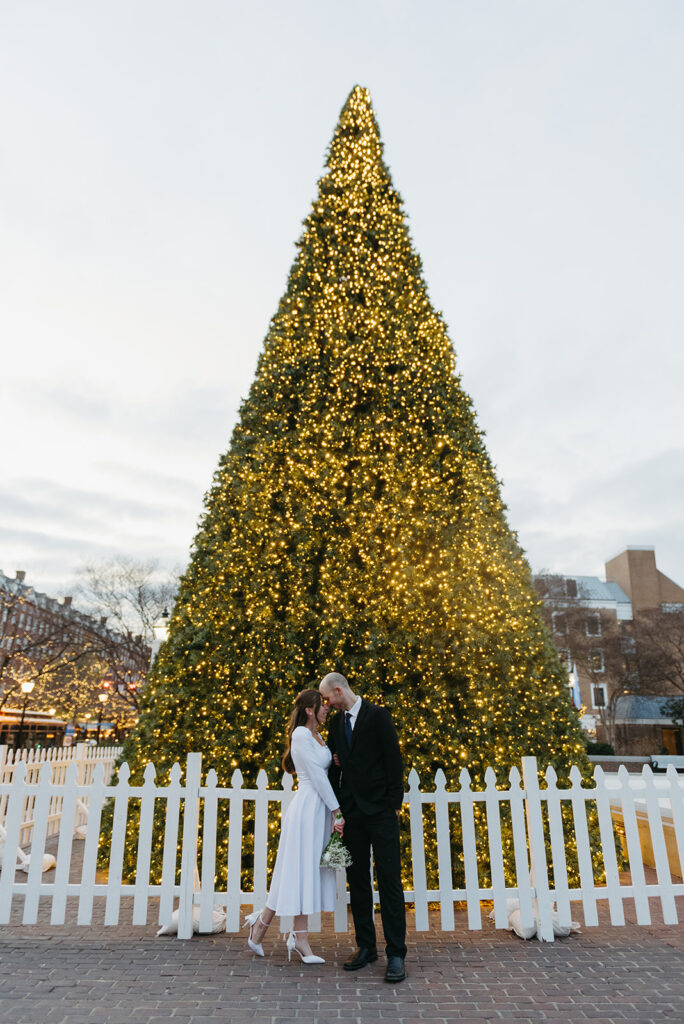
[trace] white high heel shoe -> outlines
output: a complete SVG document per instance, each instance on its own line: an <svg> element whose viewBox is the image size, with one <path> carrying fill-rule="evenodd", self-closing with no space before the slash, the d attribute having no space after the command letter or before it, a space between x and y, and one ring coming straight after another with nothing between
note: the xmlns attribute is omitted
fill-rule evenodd
<svg viewBox="0 0 684 1024"><path fill-rule="evenodd" d="M288 936L286 943L286 945L288 952L288 961L292 960L290 959L293 951L299 955L302 962L306 964L320 964L325 963L324 959L318 956L312 954L307 956L303 955L296 945L296 938L297 932L291 931Z"/></svg>
<svg viewBox="0 0 684 1024"><path fill-rule="evenodd" d="M261 917L261 909L246 916L243 927L249 926L249 935L247 941L249 948L257 955L263 957L264 953L261 943L255 943L252 939L252 930L258 919L266 929L268 926Z"/></svg>

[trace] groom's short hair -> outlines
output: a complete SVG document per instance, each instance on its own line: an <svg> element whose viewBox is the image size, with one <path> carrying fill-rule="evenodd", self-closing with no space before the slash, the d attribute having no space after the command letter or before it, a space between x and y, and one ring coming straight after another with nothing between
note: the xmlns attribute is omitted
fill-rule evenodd
<svg viewBox="0 0 684 1024"><path fill-rule="evenodd" d="M328 688L340 688L344 690L350 690L349 684L345 677L339 673L335 672L330 672L321 681L319 688L324 685Z"/></svg>

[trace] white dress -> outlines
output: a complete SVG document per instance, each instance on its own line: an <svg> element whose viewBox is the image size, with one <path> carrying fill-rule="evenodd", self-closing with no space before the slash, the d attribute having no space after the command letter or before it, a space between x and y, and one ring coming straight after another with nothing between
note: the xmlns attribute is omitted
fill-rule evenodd
<svg viewBox="0 0 684 1024"><path fill-rule="evenodd" d="M267 905L279 915L311 914L335 909L336 883L334 871L320 867L321 854L330 837L330 812L338 807L339 803L329 782L327 772L332 759L329 749L318 742L308 728L299 725L293 732L291 740L291 753L298 779L298 788L287 809L282 823L280 840Z"/></svg>

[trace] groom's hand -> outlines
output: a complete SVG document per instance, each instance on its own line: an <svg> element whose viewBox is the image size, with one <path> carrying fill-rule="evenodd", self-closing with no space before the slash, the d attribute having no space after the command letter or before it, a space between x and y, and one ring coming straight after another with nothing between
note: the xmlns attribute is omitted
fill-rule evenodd
<svg viewBox="0 0 684 1024"><path fill-rule="evenodd" d="M333 763L338 767L340 767L340 761L339 756L336 752L334 755L333 753Z"/></svg>

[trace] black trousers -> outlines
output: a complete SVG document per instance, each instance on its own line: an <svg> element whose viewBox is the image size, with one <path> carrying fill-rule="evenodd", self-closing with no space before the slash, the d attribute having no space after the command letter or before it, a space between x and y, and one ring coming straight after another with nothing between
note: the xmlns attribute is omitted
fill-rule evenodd
<svg viewBox="0 0 684 1024"><path fill-rule="evenodd" d="M373 920L373 899L370 869L370 855L372 846L378 885L382 923L388 956L406 957L406 916L400 862L399 822L395 810L389 809L376 815L364 815L356 807L345 817L344 840L354 862L347 870L350 893L350 902L355 928L356 943L360 947L376 949L376 935Z"/></svg>

